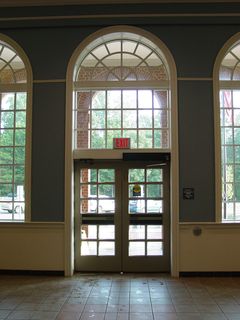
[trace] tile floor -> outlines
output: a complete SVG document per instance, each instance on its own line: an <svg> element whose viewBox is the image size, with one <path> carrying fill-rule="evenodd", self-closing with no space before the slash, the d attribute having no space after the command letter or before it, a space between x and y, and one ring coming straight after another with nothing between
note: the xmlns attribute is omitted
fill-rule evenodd
<svg viewBox="0 0 240 320"><path fill-rule="evenodd" d="M89 319L98 320L194 320L198 319L205 320L218 320L222 319L235 320L240 319L240 278L185 278L175 279L168 276L159 274L140 275L126 274L78 274L71 278L36 276L12 276L0 275L0 319L25 320L30 319L41 320L85 320Z"/></svg>

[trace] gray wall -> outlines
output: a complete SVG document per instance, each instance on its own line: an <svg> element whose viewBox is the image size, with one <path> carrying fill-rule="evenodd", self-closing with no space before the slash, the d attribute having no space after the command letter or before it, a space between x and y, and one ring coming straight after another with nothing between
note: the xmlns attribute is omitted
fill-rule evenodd
<svg viewBox="0 0 240 320"><path fill-rule="evenodd" d="M161 17L152 18L133 18L121 17L105 19L101 18L77 19L44 19L17 21L0 20L0 32L13 38L25 51L29 58L33 71L33 80L65 79L69 60L74 50L82 40L92 33L106 26L120 24L134 25L149 31L156 35L167 45L175 60L179 79L178 84L180 179L179 189L180 193L180 221L214 221L215 207L214 147L213 92L212 80L188 80L180 78L207 78L212 77L214 62L219 51L226 41L233 35L240 31L240 21L235 17L218 16L213 18L205 17ZM32 176L32 220L37 221L64 221L64 173L65 83L46 83L34 83L33 88ZM31 8L15 10L7 8L1 10L0 17L22 16L53 15L94 13L145 12L146 8L142 6L125 6L114 7L88 6L83 7L55 8ZM223 5L208 6L192 5L177 6L173 5L151 6L152 12L166 13L187 12L240 12L240 5L230 3L227 7ZM195 191L195 196L193 200L183 200L182 193L184 187L192 187Z"/></svg>

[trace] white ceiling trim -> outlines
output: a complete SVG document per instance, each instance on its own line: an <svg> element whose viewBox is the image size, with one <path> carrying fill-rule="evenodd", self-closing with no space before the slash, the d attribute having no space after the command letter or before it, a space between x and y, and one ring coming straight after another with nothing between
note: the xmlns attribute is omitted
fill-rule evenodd
<svg viewBox="0 0 240 320"><path fill-rule="evenodd" d="M240 3L240 0L149 0L94 0L0 0L0 7L21 6L33 6L66 5L70 5L93 4L112 4L131 3L136 4L147 3L145 4L154 3L209 3L224 3L229 4L229 2L231 2Z"/></svg>

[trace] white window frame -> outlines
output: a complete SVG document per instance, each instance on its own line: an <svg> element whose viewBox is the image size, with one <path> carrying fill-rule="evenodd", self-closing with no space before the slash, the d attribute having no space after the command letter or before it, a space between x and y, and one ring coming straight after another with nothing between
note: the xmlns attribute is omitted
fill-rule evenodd
<svg viewBox="0 0 240 320"><path fill-rule="evenodd" d="M29 222L31 219L31 144L32 122L32 84L33 80L32 73L32 69L28 58L26 54L22 48L12 39L4 34L0 34L0 43L5 44L13 49L22 60L24 64L26 71L26 83L4 84L0 84L0 92L7 93L5 92L10 92L14 93L19 92L23 92L27 94L26 101L26 126L25 130L26 134L25 151L25 175L24 179L25 201L25 209L24 220L17 220L18 223L21 222ZM13 223L17 221L15 220L1 220L0 218L0 223L4 223L8 222Z"/></svg>
<svg viewBox="0 0 240 320"><path fill-rule="evenodd" d="M240 42L240 33L237 33L228 40L221 49L218 54L214 66L213 72L214 106L214 124L215 146L215 218L216 222L221 223L235 222L239 223L239 220L224 220L222 216L222 187L221 156L221 145L222 147L221 138L221 134L220 111L220 99L219 95L220 91L226 89L232 90L236 89L240 90L240 81L228 80L230 81L219 80L219 73L222 62L225 56L232 46L238 42Z"/></svg>

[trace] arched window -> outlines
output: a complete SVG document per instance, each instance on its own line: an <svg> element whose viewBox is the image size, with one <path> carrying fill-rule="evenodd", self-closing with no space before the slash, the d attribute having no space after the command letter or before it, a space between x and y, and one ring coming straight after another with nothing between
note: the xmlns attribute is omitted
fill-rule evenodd
<svg viewBox="0 0 240 320"><path fill-rule="evenodd" d="M158 47L147 38L128 32L118 32L105 35L91 42L80 55L75 66L74 81L75 102L74 107L74 149L113 149L113 138L125 137L130 138L131 149L170 149L170 126L169 71L164 56Z"/></svg>
<svg viewBox="0 0 240 320"><path fill-rule="evenodd" d="M220 143L216 142L217 146L221 151L217 175L219 174L222 178L218 180L218 193L221 194L221 203L222 221L240 221L240 41L236 41L232 44L224 47L220 56L221 60L219 61L217 77L218 86L217 90L219 94L217 102L218 117L217 122L221 132L218 131L218 136L220 136Z"/></svg>
<svg viewBox="0 0 240 320"><path fill-rule="evenodd" d="M0 220L7 221L25 220L26 173L29 169L26 166L26 160L29 156L26 151L27 139L26 141L27 115L27 106L29 102L28 91L30 79L28 78L29 68L27 71L24 55L15 43L4 36L0 36L0 45Z"/></svg>

